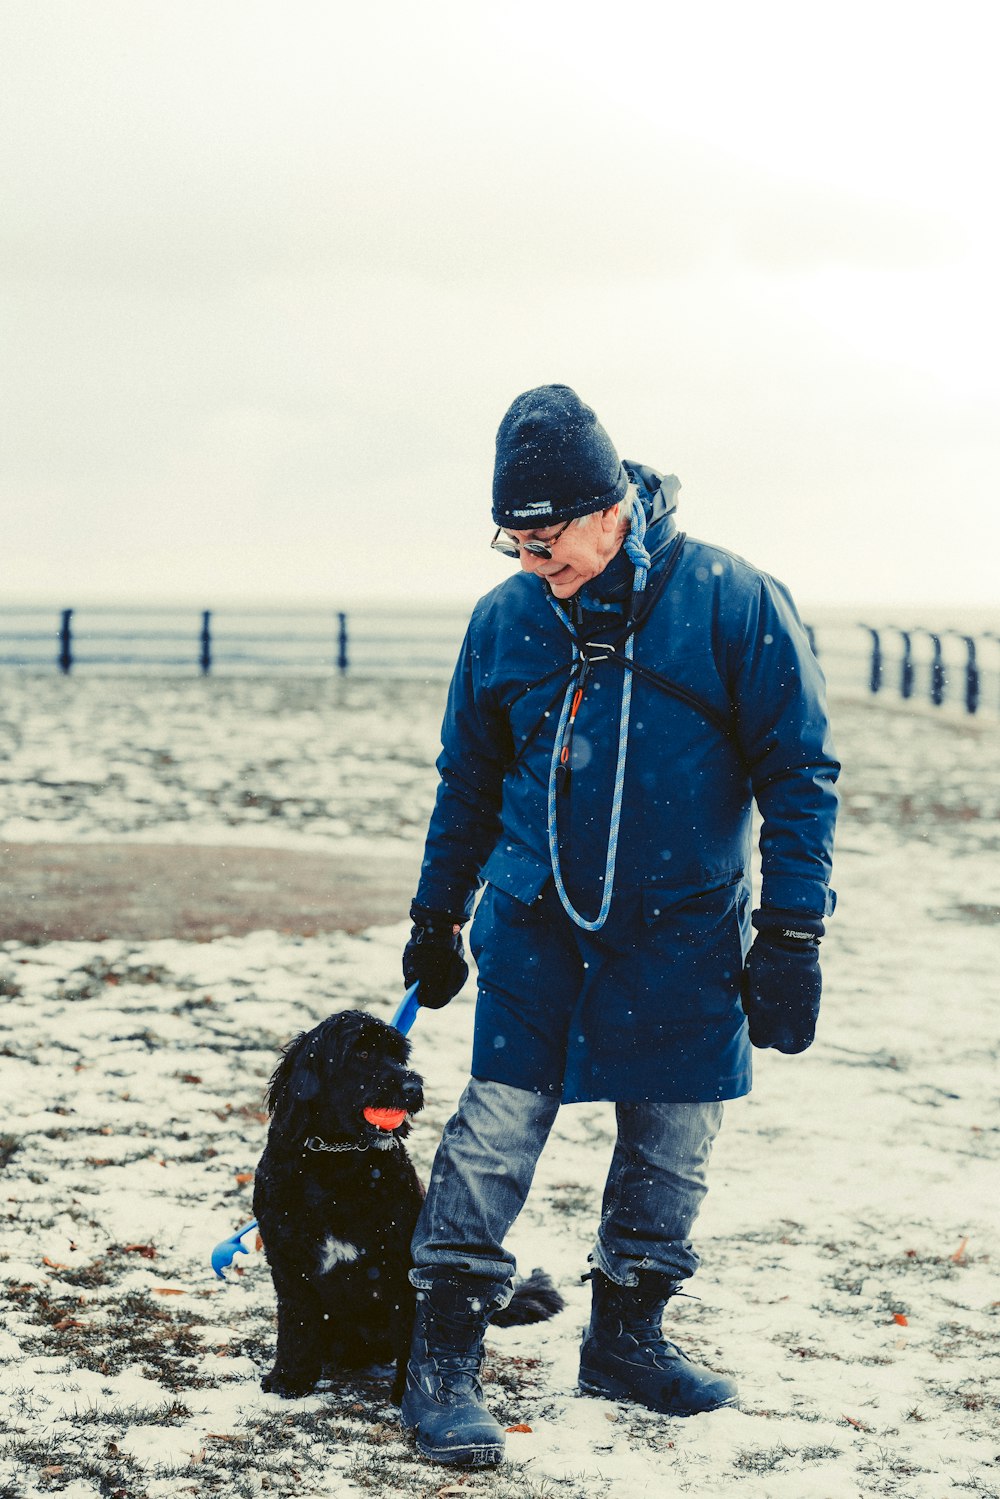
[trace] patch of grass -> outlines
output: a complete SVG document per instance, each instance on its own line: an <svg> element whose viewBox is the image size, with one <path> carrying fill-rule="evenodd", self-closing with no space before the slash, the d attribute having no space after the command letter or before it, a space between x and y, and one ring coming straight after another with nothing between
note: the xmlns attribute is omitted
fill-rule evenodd
<svg viewBox="0 0 1000 1499"><path fill-rule="evenodd" d="M869 1453L865 1461L858 1465L858 1471L880 1477L890 1477L894 1479L914 1476L927 1470L893 1453L889 1449L879 1446Z"/></svg>
<svg viewBox="0 0 1000 1499"><path fill-rule="evenodd" d="M122 960L110 963L100 956L96 956L87 962L74 969L67 982L71 982L79 974L85 975L85 983L79 987L90 988L92 994L99 992L99 988L107 985L114 987L124 984L139 985L164 985L175 982L170 970L162 966L146 963L130 964ZM64 997L70 997L64 990Z"/></svg>
<svg viewBox="0 0 1000 1499"><path fill-rule="evenodd" d="M80 1289L95 1289L111 1284L120 1272L121 1266L113 1262L114 1249L110 1249L89 1264L59 1271L59 1279L61 1283Z"/></svg>
<svg viewBox="0 0 1000 1499"><path fill-rule="evenodd" d="M963 1410L973 1413L985 1411L1000 1411L1000 1392L986 1384L973 1384L966 1382L956 1386L939 1386L933 1391L942 1401L945 1408L951 1410Z"/></svg>
<svg viewBox="0 0 1000 1499"><path fill-rule="evenodd" d="M9 1391L9 1409L12 1415L21 1420L31 1420L37 1417L41 1409L35 1390L28 1386L21 1386Z"/></svg>
<svg viewBox="0 0 1000 1499"><path fill-rule="evenodd" d="M102 1499L145 1499L146 1491L141 1464L115 1450L102 1457L88 1452L82 1452L60 1437L46 1441L33 1437L14 1437L0 1447L0 1456L22 1471L38 1493L59 1493L75 1480L88 1479L95 1485Z"/></svg>
<svg viewBox="0 0 1000 1499"><path fill-rule="evenodd" d="M993 1479L987 1480L978 1475L970 1474L965 1481L951 1479L951 1486L956 1489L963 1489L978 1494L983 1499L1000 1499L1000 1485Z"/></svg>
<svg viewBox="0 0 1000 1499"><path fill-rule="evenodd" d="M967 902L957 903L953 908L963 919L990 926L1000 924L1000 906L992 904L982 904ZM0 987L0 993L4 992Z"/></svg>
<svg viewBox="0 0 1000 1499"><path fill-rule="evenodd" d="M404 1456L391 1456L376 1450L360 1455L344 1475L358 1487L381 1496L406 1494L409 1499L435 1499L444 1490L460 1490L471 1498L488 1495L490 1499L557 1499L564 1495L569 1499L576 1499L584 1492L596 1497L602 1490L595 1489L592 1476L584 1489L584 1475L563 1480L534 1478L512 1464L481 1470L463 1468L450 1471L424 1461L413 1449L408 1448Z"/></svg>
<svg viewBox="0 0 1000 1499"><path fill-rule="evenodd" d="M0 1056L21 1061L36 1066L41 1065L41 1060L35 1052L19 1051L7 1041L0 1048Z"/></svg>
<svg viewBox="0 0 1000 1499"><path fill-rule="evenodd" d="M273 1360L276 1340L275 1317L271 1315L261 1320L260 1325L252 1326L240 1332L226 1344L227 1356L247 1358L258 1364Z"/></svg>
<svg viewBox="0 0 1000 1499"><path fill-rule="evenodd" d="M841 1356L835 1352L799 1341L801 1334L797 1333L782 1333L774 1336L772 1341L780 1346L784 1346L788 1354L803 1360L826 1359L842 1361Z"/></svg>
<svg viewBox="0 0 1000 1499"><path fill-rule="evenodd" d="M743 1449L734 1457L734 1466L742 1472L763 1473L776 1469L786 1459L795 1455L794 1449L789 1448L782 1442L773 1447L765 1449Z"/></svg>
<svg viewBox="0 0 1000 1499"><path fill-rule="evenodd" d="M968 1350L967 1344L988 1343L992 1348L996 1340L995 1330L991 1328L982 1330L955 1322L941 1324L940 1332L949 1342L943 1345L944 1351L955 1351L960 1348Z"/></svg>
<svg viewBox="0 0 1000 1499"><path fill-rule="evenodd" d="M158 1406L143 1406L138 1404L101 1406L94 1404L81 1408L74 1408L72 1419L76 1425L106 1425L124 1429L129 1427L146 1425L165 1426L176 1426L191 1418L193 1412L177 1399L165 1401Z"/></svg>
<svg viewBox="0 0 1000 1499"><path fill-rule="evenodd" d="M18 1137L4 1134L0 1136L0 1170L6 1169L9 1163L20 1147L21 1142Z"/></svg>
<svg viewBox="0 0 1000 1499"><path fill-rule="evenodd" d="M188 1310L175 1313L144 1293L132 1291L102 1308L91 1302L84 1307L76 1296L52 1295L49 1286L8 1284L8 1295L17 1308L40 1329L36 1337L24 1336L24 1352L62 1356L73 1366L108 1375L138 1364L144 1374L173 1394L215 1383L194 1366L205 1358L205 1345L192 1329L205 1324L205 1318ZM104 1321L97 1320L102 1310L108 1313Z"/></svg>
<svg viewBox="0 0 1000 1499"><path fill-rule="evenodd" d="M109 1037L109 1045L115 1045L133 1043L140 1043L146 1047L147 1052L152 1053L163 1049L163 1040L148 1028L134 1031L116 1034Z"/></svg>
<svg viewBox="0 0 1000 1499"><path fill-rule="evenodd" d="M968 1261L964 1258L956 1262L951 1254L927 1254L915 1249L908 1249L899 1254L884 1259L877 1256L866 1258L861 1268L865 1276L876 1274L900 1275L917 1273L929 1279L956 1279Z"/></svg>
<svg viewBox="0 0 1000 1499"><path fill-rule="evenodd" d="M571 1216L590 1212L594 1203L594 1189L584 1184L569 1182L559 1184L553 1188L549 1198L550 1209L555 1212Z"/></svg>

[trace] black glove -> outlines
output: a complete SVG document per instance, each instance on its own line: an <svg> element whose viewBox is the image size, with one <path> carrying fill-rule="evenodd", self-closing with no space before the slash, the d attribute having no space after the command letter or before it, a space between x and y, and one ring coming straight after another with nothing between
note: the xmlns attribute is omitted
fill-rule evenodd
<svg viewBox="0 0 1000 1499"><path fill-rule="evenodd" d="M742 979L742 1005L748 1019L750 1042L757 1048L773 1048L788 1055L802 1052L813 1042L820 1005L821 981L818 952L819 940L825 929L821 918L762 909L753 913L752 921L758 932L748 955Z"/></svg>
<svg viewBox="0 0 1000 1499"><path fill-rule="evenodd" d="M456 918L446 913L428 911L414 903L409 913L414 923L409 940L404 950L402 962L404 981L407 987L418 981L417 999L420 1006L436 1009L443 1007L462 989L468 976L468 966L464 958L463 943Z"/></svg>

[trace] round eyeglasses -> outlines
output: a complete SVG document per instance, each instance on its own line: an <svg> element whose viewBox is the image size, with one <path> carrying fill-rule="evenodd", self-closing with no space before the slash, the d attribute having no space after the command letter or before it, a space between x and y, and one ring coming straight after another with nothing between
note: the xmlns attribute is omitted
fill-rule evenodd
<svg viewBox="0 0 1000 1499"><path fill-rule="evenodd" d="M555 534L543 541L533 540L518 542L498 527L491 544L491 548L512 559L518 559L523 551L544 560L549 560L553 557L551 549L572 523L572 518L559 528Z"/></svg>

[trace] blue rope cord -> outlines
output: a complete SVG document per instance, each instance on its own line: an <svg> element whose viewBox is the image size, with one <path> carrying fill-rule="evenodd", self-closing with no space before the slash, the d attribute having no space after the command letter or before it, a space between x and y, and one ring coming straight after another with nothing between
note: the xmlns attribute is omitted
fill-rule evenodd
<svg viewBox="0 0 1000 1499"><path fill-rule="evenodd" d="M578 675L579 650L573 641L573 666L555 735L549 775L547 813L549 851L555 887L562 906L572 921L583 930L598 932L606 922L612 902L627 754L632 684L632 671L626 666L623 674L621 711L617 763L612 803L603 894L597 918L587 921L573 906L562 879L558 841L557 802L558 769ZM638 497L632 496L630 530L623 543L625 551L635 566L634 593L642 592L647 580L650 558L644 543L646 517ZM626 639L624 652L626 663L633 659L634 635L630 633ZM559 612L554 599L548 595L553 607Z"/></svg>
<svg viewBox="0 0 1000 1499"><path fill-rule="evenodd" d="M647 526L646 514L636 494L632 490L630 529L623 542L623 548L636 569L633 591L640 592L645 588L651 561L649 553L644 542Z"/></svg>

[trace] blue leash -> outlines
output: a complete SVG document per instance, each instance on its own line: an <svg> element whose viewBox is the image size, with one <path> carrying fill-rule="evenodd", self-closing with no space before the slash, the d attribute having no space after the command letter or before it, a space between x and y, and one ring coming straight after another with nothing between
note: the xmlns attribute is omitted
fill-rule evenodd
<svg viewBox="0 0 1000 1499"><path fill-rule="evenodd" d="M211 1267L217 1277L225 1281L224 1272L232 1263L237 1253L248 1254L248 1250L242 1242L243 1238L258 1227L257 1220L252 1220L215 1246L210 1255ZM418 984L414 983L406 992L390 1024L405 1036L412 1026L419 1007L417 999Z"/></svg>
<svg viewBox="0 0 1000 1499"><path fill-rule="evenodd" d="M579 928L593 932L600 930L607 920L612 900L627 756L632 682L632 671L626 666L623 673L619 742L609 830L609 837L601 905L596 919L587 920L575 909L565 888L561 871L558 841L557 803L560 771L569 763L562 760L567 744L567 730L575 716L574 702L578 689L582 698L583 676L574 669L567 687L553 745L548 787L547 820L549 852L556 892L566 913ZM646 516L637 498L632 498L630 532L624 540L623 547L635 567L633 595L645 589L651 560L644 543ZM632 663L634 648L634 633L629 633L625 641L624 656L626 663ZM573 663L575 669L581 654L573 641ZM562 616L552 595L548 593L549 600L558 615ZM607 652L614 648L602 647Z"/></svg>

